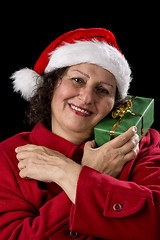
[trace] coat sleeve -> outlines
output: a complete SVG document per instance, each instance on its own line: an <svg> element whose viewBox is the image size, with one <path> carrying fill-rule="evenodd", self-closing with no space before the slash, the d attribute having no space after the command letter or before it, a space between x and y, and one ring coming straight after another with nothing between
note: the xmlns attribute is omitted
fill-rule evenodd
<svg viewBox="0 0 160 240"><path fill-rule="evenodd" d="M6 152L6 151L0 153L0 168L1 172L0 177L0 239L13 240L26 240L34 239L36 240L53 239L59 229L65 228L68 224L69 214L71 206L71 202L65 193L66 192L62 192L58 195L50 200L46 200L45 189L41 196L41 203L39 198L41 190L38 193L37 181L31 180L25 180L21 179L18 175L19 174L16 162L11 161L12 157L9 156L11 151Z"/></svg>
<svg viewBox="0 0 160 240"><path fill-rule="evenodd" d="M119 180L107 175L100 173L88 167L84 166L80 174L77 187L76 203L72 207L70 215L70 227L73 232L87 233L91 235L105 239L131 240L134 239L156 240L160 239L160 190L160 162L159 133L150 130L146 138L142 141L139 154L135 160L126 165ZM128 175L127 180L123 179Z"/></svg>

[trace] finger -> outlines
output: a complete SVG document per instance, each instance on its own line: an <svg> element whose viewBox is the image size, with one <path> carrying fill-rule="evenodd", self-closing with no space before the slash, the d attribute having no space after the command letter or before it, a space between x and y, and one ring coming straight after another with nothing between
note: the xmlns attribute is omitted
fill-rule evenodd
<svg viewBox="0 0 160 240"><path fill-rule="evenodd" d="M119 148L123 146L125 144L136 134L137 130L138 129L134 126L132 127L130 127L127 131L123 133L119 136L112 140L111 139L111 144L114 144L114 147Z"/></svg>
<svg viewBox="0 0 160 240"><path fill-rule="evenodd" d="M25 161L21 161L18 163L18 167L20 171L21 170L25 168L26 166L26 161L24 160Z"/></svg>
<svg viewBox="0 0 160 240"><path fill-rule="evenodd" d="M123 154L126 154L133 150L138 144L139 146L139 138L138 134L135 134L128 142L121 147L121 150Z"/></svg>
<svg viewBox="0 0 160 240"><path fill-rule="evenodd" d="M25 155L27 155L23 152L25 151L17 153L16 157L18 161L24 160L25 159Z"/></svg>
<svg viewBox="0 0 160 240"><path fill-rule="evenodd" d="M38 152L30 151L22 151L18 152L16 156L18 161L21 161L26 159L30 160L34 159L35 162L36 160L36 162L41 160L45 160L43 154Z"/></svg>
<svg viewBox="0 0 160 240"><path fill-rule="evenodd" d="M128 162L129 161L134 159L137 155L139 151L139 144L137 144L135 148L131 149L133 150L129 152L129 153L125 155L124 159L124 163Z"/></svg>
<svg viewBox="0 0 160 240"><path fill-rule="evenodd" d="M21 178L28 179L29 179L27 172L27 169L26 168L22 168L24 169L20 170L19 174Z"/></svg>
<svg viewBox="0 0 160 240"><path fill-rule="evenodd" d="M86 142L85 147L85 148L92 149L96 148L96 144L94 140L92 141L90 141Z"/></svg>
<svg viewBox="0 0 160 240"><path fill-rule="evenodd" d="M26 179L34 179L39 181L52 182L52 177L49 173L48 171L47 173L45 169L44 171L44 167L40 165L34 165L34 164L31 166L26 165L26 167L22 168L19 173L20 177Z"/></svg>
<svg viewBox="0 0 160 240"><path fill-rule="evenodd" d="M27 150L18 152L16 156L19 162L20 161L26 159L33 158L34 153L29 151L25 151Z"/></svg>
<svg viewBox="0 0 160 240"><path fill-rule="evenodd" d="M27 144L23 146L21 146L16 148L15 151L17 153L23 151L33 151L37 149L41 149L39 148L41 147L33 144Z"/></svg>

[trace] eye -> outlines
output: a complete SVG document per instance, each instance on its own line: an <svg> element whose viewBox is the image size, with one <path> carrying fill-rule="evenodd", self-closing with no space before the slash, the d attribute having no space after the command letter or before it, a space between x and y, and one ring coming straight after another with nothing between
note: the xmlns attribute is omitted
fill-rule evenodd
<svg viewBox="0 0 160 240"><path fill-rule="evenodd" d="M108 90L104 88L98 87L96 90L97 93L101 95L109 95L109 91Z"/></svg>
<svg viewBox="0 0 160 240"><path fill-rule="evenodd" d="M81 78L72 78L74 84L78 86L84 85L85 83L83 79Z"/></svg>

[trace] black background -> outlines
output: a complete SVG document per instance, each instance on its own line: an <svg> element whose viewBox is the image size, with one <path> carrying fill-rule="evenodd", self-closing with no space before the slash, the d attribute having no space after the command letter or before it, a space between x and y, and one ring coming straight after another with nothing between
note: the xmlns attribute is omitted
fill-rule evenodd
<svg viewBox="0 0 160 240"><path fill-rule="evenodd" d="M21 98L19 94L13 93L11 81L9 78L12 73L17 70L24 67L33 68L43 50L57 37L65 32L79 28L102 27L110 30L115 34L118 44L131 66L133 75L133 81L129 92L134 95L155 98L155 121L152 127L160 131L160 117L159 108L160 100L159 87L160 89L159 64L160 61L159 56L159 18L158 5L151 5L151 3L138 5L129 1L128 4L118 6L117 3L111 4L99 2L93 3L79 1L70 3L66 2L58 3L45 1L45 4L35 3L22 3L23 5L11 3L11 4L4 4L1 8L1 14L0 18L1 26L1 59L0 100L0 141L12 136L19 132L31 130L23 123L27 102Z"/></svg>

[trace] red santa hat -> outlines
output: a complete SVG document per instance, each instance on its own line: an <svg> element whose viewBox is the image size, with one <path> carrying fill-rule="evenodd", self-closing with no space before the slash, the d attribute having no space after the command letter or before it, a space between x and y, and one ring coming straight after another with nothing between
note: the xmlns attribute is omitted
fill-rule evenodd
<svg viewBox="0 0 160 240"><path fill-rule="evenodd" d="M95 64L109 71L115 76L116 82L121 99L125 98L127 94L131 80L131 70L127 61L124 56L121 52L116 42L115 36L109 31L105 29L101 28L91 28L89 29L79 29L66 33L59 37L50 44L43 52L35 65L33 70L26 68L20 70L14 73L11 77L13 81L14 91L20 92L23 98L27 100L30 100L38 86L38 82L37 79L41 79L41 75L52 71L59 68L66 67L82 63L90 63Z"/></svg>

